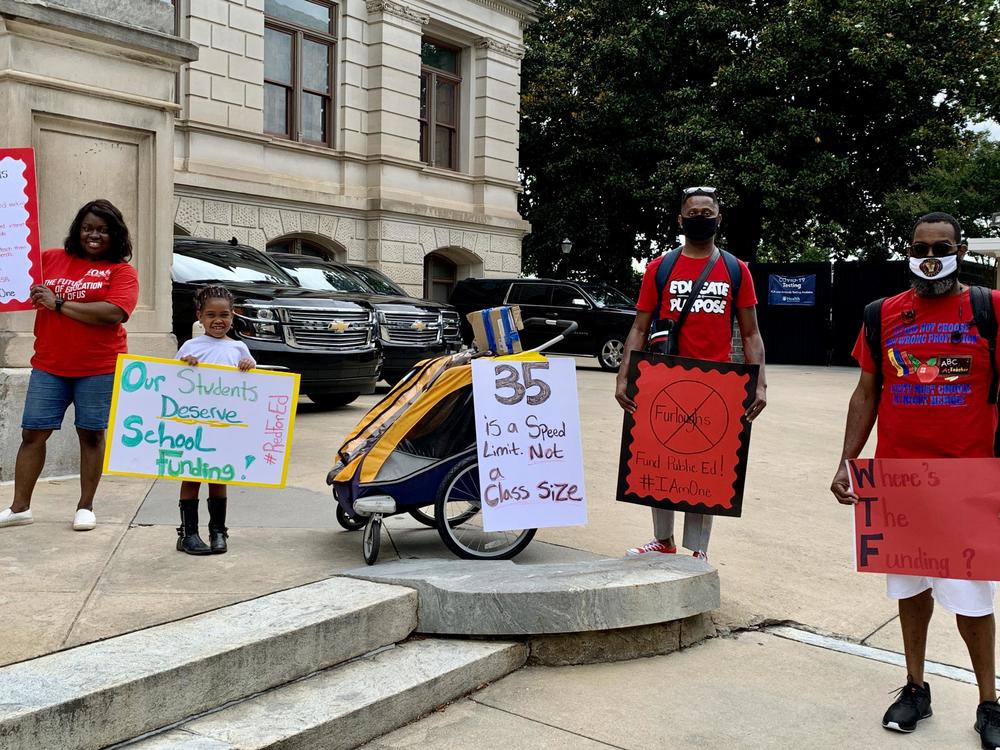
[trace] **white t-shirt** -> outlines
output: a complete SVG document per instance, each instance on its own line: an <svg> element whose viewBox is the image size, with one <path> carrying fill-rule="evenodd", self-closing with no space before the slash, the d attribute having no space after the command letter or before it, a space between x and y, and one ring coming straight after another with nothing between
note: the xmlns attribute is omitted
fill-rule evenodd
<svg viewBox="0 0 1000 750"><path fill-rule="evenodd" d="M188 356L194 356L200 363L232 366L236 367L243 358L253 359L245 343L226 337L218 338L205 334L189 340L182 345L176 355L178 359Z"/></svg>

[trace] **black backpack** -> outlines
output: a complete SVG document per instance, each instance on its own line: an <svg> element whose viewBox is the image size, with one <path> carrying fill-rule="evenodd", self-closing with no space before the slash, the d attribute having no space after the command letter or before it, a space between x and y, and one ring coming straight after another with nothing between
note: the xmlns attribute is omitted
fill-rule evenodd
<svg viewBox="0 0 1000 750"><path fill-rule="evenodd" d="M662 307L663 293L670 275L682 252L682 247L676 247L665 254L657 270L655 280L657 292L657 305L654 314L654 330L660 318ZM735 317L736 301L742 281L742 268L738 259L730 253L720 248L721 256L731 282L732 302L730 306L731 327Z"/></svg>
<svg viewBox="0 0 1000 750"><path fill-rule="evenodd" d="M998 325L992 301L991 289L979 286L969 286L972 311L972 321L981 337L987 340L992 374L990 387L988 393L988 403L996 405L998 385L1000 381L996 359L996 347L998 331ZM875 365L876 390L879 395L876 400L876 410L883 385L882 358L882 320L881 311L885 297L870 302L864 309L863 318L865 340ZM998 428L994 444L994 455L1000 456L1000 426Z"/></svg>

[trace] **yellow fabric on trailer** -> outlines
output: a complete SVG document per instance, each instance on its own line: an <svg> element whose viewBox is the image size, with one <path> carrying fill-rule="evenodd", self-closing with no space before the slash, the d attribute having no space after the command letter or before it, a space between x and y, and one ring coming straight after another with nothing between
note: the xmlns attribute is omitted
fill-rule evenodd
<svg viewBox="0 0 1000 750"><path fill-rule="evenodd" d="M472 370L471 365L454 366L440 374L432 387L412 404L404 414L400 415L364 457L364 462L361 468L360 481L364 483L374 481L381 467L398 444L416 424L446 396L467 385L472 383Z"/></svg>
<svg viewBox="0 0 1000 750"><path fill-rule="evenodd" d="M337 475L334 481L337 482L347 482L351 480L355 472L363 457L362 456L358 456L343 468Z"/></svg>
<svg viewBox="0 0 1000 750"><path fill-rule="evenodd" d="M450 355L420 362L418 366L422 368L416 377L401 382L395 387L361 419L354 429L344 440L336 455L342 460L351 458L354 451L363 446L369 438L411 404L417 396L447 368L451 359Z"/></svg>

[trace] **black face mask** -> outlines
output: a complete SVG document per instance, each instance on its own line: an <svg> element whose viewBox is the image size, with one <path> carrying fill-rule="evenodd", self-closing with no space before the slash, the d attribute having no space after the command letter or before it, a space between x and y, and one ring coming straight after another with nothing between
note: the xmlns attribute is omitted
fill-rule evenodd
<svg viewBox="0 0 1000 750"><path fill-rule="evenodd" d="M710 239L716 234L718 227L718 217L693 216L695 217L682 217L682 231L686 238L695 241L704 241Z"/></svg>

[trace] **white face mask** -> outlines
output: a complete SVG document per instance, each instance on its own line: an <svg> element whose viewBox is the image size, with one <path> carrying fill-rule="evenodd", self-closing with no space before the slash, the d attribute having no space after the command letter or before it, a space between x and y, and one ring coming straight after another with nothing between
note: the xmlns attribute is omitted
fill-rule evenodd
<svg viewBox="0 0 1000 750"><path fill-rule="evenodd" d="M922 279L932 281L943 279L954 273L958 266L958 258L957 254L940 257L909 258L909 267L912 273Z"/></svg>

